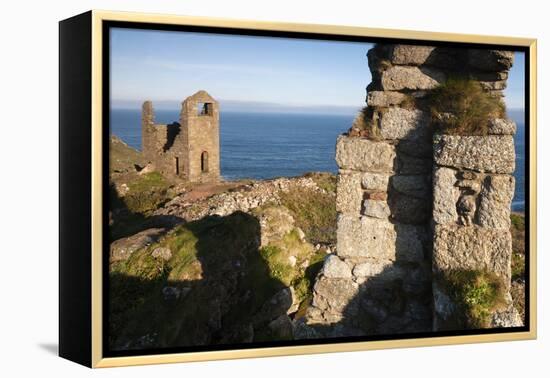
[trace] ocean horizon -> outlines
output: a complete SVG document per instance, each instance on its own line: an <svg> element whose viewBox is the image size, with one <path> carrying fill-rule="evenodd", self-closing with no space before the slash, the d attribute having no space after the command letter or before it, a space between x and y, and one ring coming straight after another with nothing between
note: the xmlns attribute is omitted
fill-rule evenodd
<svg viewBox="0 0 550 378"><path fill-rule="evenodd" d="M221 176L226 180L249 179L265 179L300 176L307 172L318 171L337 173L338 169L334 159L336 137L348 130L356 114L343 115L336 114L246 112L225 111L220 113ZM512 205L513 211L525 211L525 129L524 114L522 110L509 110L509 117L515 121L518 129L515 137L516 157L516 170L514 174L516 181L515 193ZM133 148L141 151L141 109L111 109L110 120L111 132ZM169 123L179 120L179 109L172 110L157 110L155 114L157 123Z"/></svg>

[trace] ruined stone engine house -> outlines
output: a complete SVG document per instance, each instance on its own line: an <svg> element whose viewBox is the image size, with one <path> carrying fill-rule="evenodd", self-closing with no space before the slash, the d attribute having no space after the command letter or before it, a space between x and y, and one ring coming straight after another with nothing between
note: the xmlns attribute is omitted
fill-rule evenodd
<svg viewBox="0 0 550 378"><path fill-rule="evenodd" d="M219 119L219 103L205 91L201 90L183 101L180 113L179 122L174 122L170 124L156 124L152 101L145 101L142 106L142 155L153 168L168 177L193 182L208 182L220 180Z"/></svg>

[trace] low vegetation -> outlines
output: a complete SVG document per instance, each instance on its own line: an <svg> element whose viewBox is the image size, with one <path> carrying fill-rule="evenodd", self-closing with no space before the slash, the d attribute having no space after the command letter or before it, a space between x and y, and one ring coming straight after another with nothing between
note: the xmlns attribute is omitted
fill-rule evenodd
<svg viewBox="0 0 550 378"><path fill-rule="evenodd" d="M512 249L512 258L511 267L512 279L511 294L514 306L518 311L523 320L525 317L525 271L526 267L525 248L525 218L524 214L514 213L511 216Z"/></svg>
<svg viewBox="0 0 550 378"><path fill-rule="evenodd" d="M378 141L382 139L380 129L377 121L374 116L376 110L372 107L368 106L361 109L354 120L352 127L348 133L349 136L363 137L367 138L371 140Z"/></svg>
<svg viewBox="0 0 550 378"><path fill-rule="evenodd" d="M129 190L122 199L125 205L131 212L145 214L156 209L171 198L168 191L170 185L166 179L159 172L150 172L143 175L138 176L127 184Z"/></svg>
<svg viewBox="0 0 550 378"><path fill-rule="evenodd" d="M505 115L505 108L504 104L500 98L493 96L485 91L478 82L468 79L454 77L456 78L449 78L446 82L430 91L426 99L428 108L431 115L433 124L437 126L440 131L447 134L462 135L486 135L487 133L490 119L497 118L503 118Z"/></svg>
<svg viewBox="0 0 550 378"><path fill-rule="evenodd" d="M281 236L270 237L267 245L260 249L259 244L261 237L260 217L270 211L289 211L281 207L256 208L251 214L237 212L225 217L207 217L200 220L177 226L157 242L133 253L127 260L113 263L110 270L110 323L111 343L115 348L130 344L130 348L142 348L141 341L147 346L195 345L200 338L200 333L209 338L208 343L219 343L227 341L218 337L218 326L223 323L225 337L250 324L257 326L255 317L276 293L286 287L293 287L297 303L309 301L315 276L321 267L325 254L324 249L316 249L304 240L304 236L296 227ZM255 340L265 340L269 335L264 325L254 329ZM161 257L159 250L170 251ZM147 340L143 341L144 335L149 335Z"/></svg>
<svg viewBox="0 0 550 378"><path fill-rule="evenodd" d="M445 273L440 279L442 282L454 303L461 307L462 319L455 319L463 328L474 329L485 328L489 326L491 314L505 304L505 299L504 284L501 278L491 272L476 270L456 270Z"/></svg>
<svg viewBox="0 0 550 378"><path fill-rule="evenodd" d="M321 192L310 189L292 189L285 193L280 194L282 205L290 210L297 224L304 232L308 241L314 244L335 244L336 240L336 206L335 202L336 180L336 176L328 174L317 174L314 179L317 183L326 192Z"/></svg>

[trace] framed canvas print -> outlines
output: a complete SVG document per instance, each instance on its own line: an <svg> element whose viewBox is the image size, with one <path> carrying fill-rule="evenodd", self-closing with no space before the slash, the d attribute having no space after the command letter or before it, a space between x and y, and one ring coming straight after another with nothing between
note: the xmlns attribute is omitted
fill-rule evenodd
<svg viewBox="0 0 550 378"><path fill-rule="evenodd" d="M536 40L529 39L317 25L277 23L92 11L60 22L60 356L87 366L98 367L526 339L536 338L536 131Z"/></svg>

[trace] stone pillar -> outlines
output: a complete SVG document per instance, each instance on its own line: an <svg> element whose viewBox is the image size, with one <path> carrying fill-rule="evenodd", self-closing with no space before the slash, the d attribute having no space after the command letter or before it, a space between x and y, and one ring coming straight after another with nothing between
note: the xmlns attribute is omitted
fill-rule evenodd
<svg viewBox="0 0 550 378"><path fill-rule="evenodd" d="M142 105L142 154L145 158L151 162L155 160L155 156L154 155L156 152L155 146L156 138L154 126L154 112L153 105L151 101L145 101Z"/></svg>
<svg viewBox="0 0 550 378"><path fill-rule="evenodd" d="M445 135L437 132L433 139L434 166L433 179L433 260L434 330L521 326L521 319L512 305L510 296L512 241L510 229L510 212L514 189L515 154L513 137L517 128L512 121L493 117L488 123L486 135ZM513 61L513 53L505 51L468 49L461 50L459 74L479 82L483 89L494 96L502 97L509 71ZM493 289L500 287L498 298L492 305L483 298L486 294L474 297L474 286L479 293L486 289L486 284L490 284ZM471 309L474 305L478 314L472 317ZM458 69L451 65L449 69Z"/></svg>
<svg viewBox="0 0 550 378"><path fill-rule="evenodd" d="M317 325L317 329L331 329L329 336L372 334L389 334L428 331L432 329L431 256L431 239L430 235L432 151L431 136L428 114L415 106L414 97L423 95L446 78L442 72L419 68L418 59L429 54L434 48L397 45L380 45L369 51L368 55L373 81L368 87L367 106L356 120L349 133L338 138L336 149L336 159L339 169L337 192L337 208L338 216L336 253L325 260L323 270L314 287L313 303L308 312L308 324Z"/></svg>
<svg viewBox="0 0 550 378"><path fill-rule="evenodd" d="M491 122L488 136L434 135L434 184L433 230L434 234L433 265L434 279L433 283L435 316L433 329L440 330L521 325L521 320L512 305L510 296L512 241L510 229L510 212L514 189L515 154L513 136L516 124L508 120L496 119ZM480 274L494 275L503 285L503 303L490 311L487 324L470 324L462 298L456 298L461 281ZM449 273L456 275L451 283L448 277Z"/></svg>

